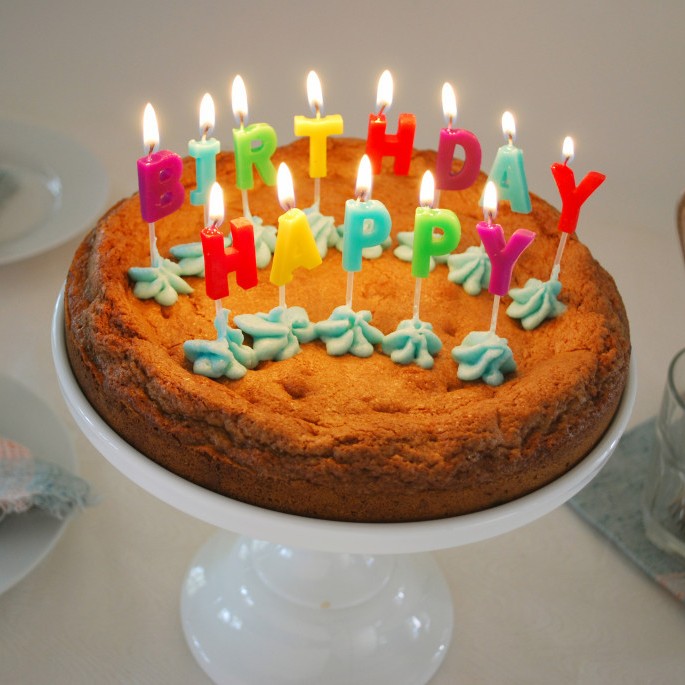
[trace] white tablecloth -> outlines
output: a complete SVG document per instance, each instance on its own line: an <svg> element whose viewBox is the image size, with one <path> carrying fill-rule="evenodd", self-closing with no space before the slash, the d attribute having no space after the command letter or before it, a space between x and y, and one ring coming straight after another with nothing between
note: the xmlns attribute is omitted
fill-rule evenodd
<svg viewBox="0 0 685 685"><path fill-rule="evenodd" d="M403 3L207 2L24 2L0 6L0 116L45 126L82 141L102 160L110 177L110 203L136 190L135 159L142 154L141 109L149 99L157 108L163 145L180 152L197 133L197 110L202 93L209 90L217 103L217 136L228 144L232 124L229 95L232 76L241 72L249 90L250 120L271 122L283 142L292 139L292 115L306 114L305 73L314 67L322 78L326 112L343 114L346 134L363 136L380 72L389 67L395 76L395 102L388 116L412 110L418 118L417 146L435 148L441 123L440 90L443 80L452 80L458 91L459 124L480 136L487 168L502 140L499 120L505 108L515 112L531 190L556 203L558 197L548 166L559 158L564 135L576 137L576 176L592 168L607 173L608 180L582 210L579 234L616 279L628 308L639 377L638 397L631 426L656 413L669 359L685 342L683 299L685 273L674 229L674 208L683 184L685 89L683 84L685 5L675 2L486 3L468 6L447 2ZM60 543L39 568L0 598L0 683L207 683L187 648L180 627L178 604L181 581L192 555L213 529L156 500L116 472L78 433L58 390L49 347L50 313L77 243L74 239L48 253L0 268L0 371L19 379L49 402L72 430L81 471L102 496L102 503L75 518ZM454 595L456 628L454 643L433 685L460 683L681 683L685 667L685 610L565 506L524 528L492 540L436 554Z"/></svg>

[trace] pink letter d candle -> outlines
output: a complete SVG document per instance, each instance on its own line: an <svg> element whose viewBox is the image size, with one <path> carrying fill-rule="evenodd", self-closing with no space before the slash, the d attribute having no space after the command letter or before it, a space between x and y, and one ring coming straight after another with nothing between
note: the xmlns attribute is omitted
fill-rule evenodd
<svg viewBox="0 0 685 685"><path fill-rule="evenodd" d="M451 128L457 114L456 96L452 87L449 83L444 83L442 93L443 112L448 124L446 128L441 129L436 160L436 187L440 190L462 190L471 186L476 180L480 171L482 154L480 142L474 134L467 130ZM464 161L460 170L456 173L452 170L455 149L458 145L464 150Z"/></svg>

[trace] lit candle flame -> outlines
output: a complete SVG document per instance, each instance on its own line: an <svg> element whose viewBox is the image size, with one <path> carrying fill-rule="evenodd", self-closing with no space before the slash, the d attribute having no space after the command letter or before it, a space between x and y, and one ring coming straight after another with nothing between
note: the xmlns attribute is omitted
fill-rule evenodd
<svg viewBox="0 0 685 685"><path fill-rule="evenodd" d="M362 156L358 168L355 196L359 200L367 200L371 193L372 181L372 171L370 159L366 154Z"/></svg>
<svg viewBox="0 0 685 685"><path fill-rule="evenodd" d="M391 106L393 98L393 81L392 76L389 70L385 70L381 75L379 79L377 91L377 97L376 102L379 114L382 113L385 108L389 108Z"/></svg>
<svg viewBox="0 0 685 685"><path fill-rule="evenodd" d="M215 125L215 108L213 100L209 93L205 93L201 101L200 108L199 121L200 131L203 138L211 134Z"/></svg>
<svg viewBox="0 0 685 685"><path fill-rule="evenodd" d="M295 207L294 190L292 176L287 164L281 163L278 168L277 175L277 191L279 202L282 208L287 211Z"/></svg>
<svg viewBox="0 0 685 685"><path fill-rule="evenodd" d="M143 131L144 145L149 155L153 152L155 147L159 144L159 131L156 117L154 109L151 103L147 103L144 110L143 123Z"/></svg>
<svg viewBox="0 0 685 685"><path fill-rule="evenodd" d="M453 123L456 119L457 113L457 109L456 96L453 88L450 83L445 82L442 88L442 107L444 116L449 128L451 128Z"/></svg>
<svg viewBox="0 0 685 685"><path fill-rule="evenodd" d="M315 71L310 70L307 76L307 92L309 105L313 112L318 116L321 112L323 108L323 99L321 83L319 78Z"/></svg>
<svg viewBox="0 0 685 685"><path fill-rule="evenodd" d="M426 170L423 176L420 188L420 207L432 208L434 206L435 196L435 182L432 174L430 170Z"/></svg>
<svg viewBox="0 0 685 685"><path fill-rule="evenodd" d="M214 182L211 187L209 196L208 209L208 218L210 225L216 228L222 224L224 219L224 200L223 191L219 183Z"/></svg>
<svg viewBox="0 0 685 685"><path fill-rule="evenodd" d="M231 95L233 113L237 122L242 126L247 118L248 112L248 107L246 89L242 76L238 75L233 79Z"/></svg>
<svg viewBox="0 0 685 685"><path fill-rule="evenodd" d="M573 160L574 156L574 140L569 136L565 136L562 146L562 155L564 159L566 164Z"/></svg>
<svg viewBox="0 0 685 685"><path fill-rule="evenodd" d="M505 136L507 137L510 144L513 143L516 136L516 130L515 121L513 116L511 112L505 111L502 117L502 129Z"/></svg>
<svg viewBox="0 0 685 685"><path fill-rule="evenodd" d="M486 184L484 192L483 205L484 217L490 224L497 214L497 206L498 202L497 193L497 188L494 182L488 181Z"/></svg>

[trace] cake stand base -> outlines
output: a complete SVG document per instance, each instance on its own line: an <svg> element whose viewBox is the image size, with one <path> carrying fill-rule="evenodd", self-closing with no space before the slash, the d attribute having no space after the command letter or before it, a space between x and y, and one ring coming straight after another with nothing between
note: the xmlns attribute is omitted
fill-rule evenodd
<svg viewBox="0 0 685 685"><path fill-rule="evenodd" d="M377 685L382 682L397 685L421 685L427 683L438 669L447 652L451 640L453 617L451 597L445 579L430 554L371 555L310 551L243 537L237 538L221 530L198 551L187 572L181 595L181 618L187 642L198 663L215 683L222 685L350 685Z"/></svg>

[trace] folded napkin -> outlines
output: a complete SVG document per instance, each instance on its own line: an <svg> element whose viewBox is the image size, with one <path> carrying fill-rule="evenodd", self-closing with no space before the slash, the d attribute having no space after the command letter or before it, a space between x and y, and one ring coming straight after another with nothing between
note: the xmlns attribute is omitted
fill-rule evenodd
<svg viewBox="0 0 685 685"><path fill-rule="evenodd" d="M64 518L76 508L81 508L94 503L89 484L84 480L56 464L40 459L36 459L28 448L12 440L0 436L0 521L7 514L24 512L35 506L60 519Z"/></svg>
<svg viewBox="0 0 685 685"><path fill-rule="evenodd" d="M652 544L646 536L641 511L642 494L655 437L655 420L651 419L635 428L623 436L608 463L589 485L570 500L569 504L578 514L615 544L619 549L649 576L681 601L685 603L685 561L674 555L669 555Z"/></svg>

